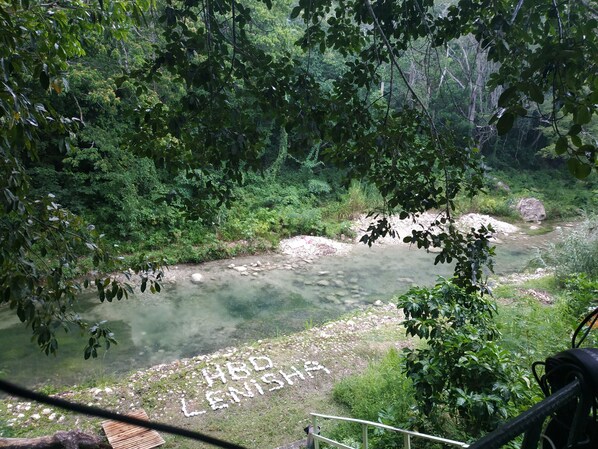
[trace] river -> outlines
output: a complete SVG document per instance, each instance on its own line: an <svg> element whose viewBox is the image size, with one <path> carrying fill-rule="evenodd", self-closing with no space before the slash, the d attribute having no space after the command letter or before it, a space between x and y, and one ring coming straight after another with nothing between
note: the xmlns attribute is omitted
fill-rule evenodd
<svg viewBox="0 0 598 449"><path fill-rule="evenodd" d="M310 263L296 263L293 269L285 255L274 254L239 258L233 261L236 265L273 266L278 268L245 275L227 267L232 261L213 262L194 267L204 275L205 283L194 285L186 275L174 284L166 284L162 293L137 295L118 302L101 304L93 295L84 295L80 306L82 315L91 320L108 320L120 343L107 351L100 351L98 359L85 361L83 355L84 340L77 331L59 336L59 355L46 357L30 339L30 330L19 323L12 311L0 308L0 373L3 378L28 386L50 385L61 386L101 382L123 373L178 359L211 352L224 347L298 331L338 317L352 310L368 306L379 300L390 301L394 295L404 292L413 284L432 285L437 277L451 275L450 267L432 264L434 255L403 245L386 245L369 248L364 245L356 245L348 254L323 256ZM555 233L538 236L519 235L505 238L503 243L498 245L495 272L499 275L522 271L545 243L555 238Z"/></svg>

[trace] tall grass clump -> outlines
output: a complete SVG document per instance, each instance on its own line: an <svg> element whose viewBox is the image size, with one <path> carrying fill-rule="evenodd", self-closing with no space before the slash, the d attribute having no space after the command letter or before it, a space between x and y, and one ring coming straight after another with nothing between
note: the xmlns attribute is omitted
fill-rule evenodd
<svg viewBox="0 0 598 449"><path fill-rule="evenodd" d="M583 274L592 279L598 279L598 216L594 215L580 222L574 230L564 233L559 241L549 246L547 253L546 261L555 267L555 274L559 282L563 283L572 276Z"/></svg>
<svg viewBox="0 0 598 449"><path fill-rule="evenodd" d="M325 210L325 215L336 220L352 220L357 218L362 214L369 212L383 206L383 200L380 194L375 187L366 183L355 180L353 180L345 193L341 193L338 203L332 205Z"/></svg>
<svg viewBox="0 0 598 449"><path fill-rule="evenodd" d="M360 375L349 377L336 384L333 391L334 400L348 408L350 415L357 418L376 422L380 422L397 427L407 427L412 413L411 408L415 401L411 383L402 370L402 363L401 356L396 350L392 349L378 362L373 363ZM361 425L343 425L336 427L333 438L351 445L360 440ZM372 447L394 447L402 438L392 433L374 431L369 440Z"/></svg>

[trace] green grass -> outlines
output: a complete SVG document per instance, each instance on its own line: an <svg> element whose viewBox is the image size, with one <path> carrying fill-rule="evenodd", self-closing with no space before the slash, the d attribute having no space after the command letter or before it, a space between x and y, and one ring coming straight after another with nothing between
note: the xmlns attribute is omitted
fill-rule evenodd
<svg viewBox="0 0 598 449"><path fill-rule="evenodd" d="M394 349L388 352L380 361L371 363L365 372L359 375L350 377L336 384L333 391L333 397L337 403L347 408L349 415L363 420L377 421L383 418L386 424L400 427L407 425L410 414L410 408L414 402L413 391L410 382L403 373L401 369L402 362L400 354ZM351 441L360 435L361 426L349 424L340 424L333 433L333 438L342 441Z"/></svg>
<svg viewBox="0 0 598 449"><path fill-rule="evenodd" d="M545 170L494 170L489 172L487 182L486 193L482 193L471 199L461 196L457 198L456 205L458 213L466 213L470 212L493 215L508 220L518 220L518 215L515 208L520 199L526 197L535 197L544 203L548 220L559 220L577 217L584 213L591 213L598 212L598 177L593 174L585 180L577 180L565 168ZM499 181L509 186L509 192L496 186Z"/></svg>
<svg viewBox="0 0 598 449"><path fill-rule="evenodd" d="M547 276L517 284L502 284L493 290L499 306L496 322L501 334L500 345L512 355L512 361L522 368L529 383L529 393L518 406L522 412L542 399L543 395L533 380L530 365L571 347L571 335L580 320L577 310L577 302L585 300L587 292L598 290L598 284L584 278L563 286L554 276ZM372 363L364 373L345 379L334 387L333 397L339 405L346 407L351 417L383 422L399 427L410 428L411 406L416 400L408 380L402 372L401 353L392 351L380 361ZM447 416L443 422L426 422L426 433L448 436L466 441L467 436L458 426L458 422ZM337 428L334 434L335 438L348 444L361 442L360 427L342 425ZM385 440L380 447L395 447L396 442ZM551 301L547 303L537 298L549 297Z"/></svg>

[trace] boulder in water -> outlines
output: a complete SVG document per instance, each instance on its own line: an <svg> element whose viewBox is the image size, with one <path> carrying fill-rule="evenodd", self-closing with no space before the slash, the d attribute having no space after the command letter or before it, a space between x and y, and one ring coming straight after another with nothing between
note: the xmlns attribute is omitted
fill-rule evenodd
<svg viewBox="0 0 598 449"><path fill-rule="evenodd" d="M194 284L202 284L204 281L204 276L200 273L193 273L191 276L191 282Z"/></svg>

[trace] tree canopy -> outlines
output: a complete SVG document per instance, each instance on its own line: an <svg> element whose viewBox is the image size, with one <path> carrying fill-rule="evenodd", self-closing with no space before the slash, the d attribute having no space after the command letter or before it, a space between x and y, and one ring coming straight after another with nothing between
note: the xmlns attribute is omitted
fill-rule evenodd
<svg viewBox="0 0 598 449"><path fill-rule="evenodd" d="M151 223L133 193L123 198L105 192L153 190L155 203L179 201L187 213L210 218L215 203L228 201L232 188L248 170L261 170L275 131L281 141L288 136L290 153L305 159L316 146L322 157L345 170L348 178L366 179L378 188L387 204L363 241L393 232L384 216L390 212L413 217L429 208L444 211L434 225L444 230L423 229L404 238L424 248L441 247L435 262L455 261L460 285L470 291L485 290L481 267L490 260L489 229L483 228L461 235L451 223L455 196L463 190L472 195L482 190L484 169L479 148L493 133L503 134L529 119L552 129L555 154L566 156L571 173L582 179L596 169L597 142L594 130L598 103L598 56L597 9L595 1L511 0L461 0L457 2L364 0L301 0L297 3L270 0L62 1L48 3L20 0L0 0L0 150L2 158L2 211L0 215L1 302L7 303L32 330L37 343L49 354L57 350L56 331L73 323L91 332L85 355L94 356L99 345L113 342L111 331L101 324L88 323L72 311L78 289L94 284L101 300L123 299L133 288L114 272L139 273L142 287L159 291L160 264L142 258L128 268L105 248L101 234L71 211L61 206L50 193L34 187L38 160L60 164L85 200L91 203L102 195L102 212L119 220L118 208L135 208L139 227ZM185 178L195 193L153 188L152 178ZM463 130L447 119L447 95L465 120ZM94 55L95 66L82 64L86 56ZM134 166L138 177L121 176ZM90 189L92 177L104 187ZM94 93L81 102L78 93ZM466 93L452 96L450 88ZM164 215L159 220L177 219Z"/></svg>

